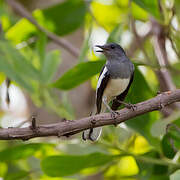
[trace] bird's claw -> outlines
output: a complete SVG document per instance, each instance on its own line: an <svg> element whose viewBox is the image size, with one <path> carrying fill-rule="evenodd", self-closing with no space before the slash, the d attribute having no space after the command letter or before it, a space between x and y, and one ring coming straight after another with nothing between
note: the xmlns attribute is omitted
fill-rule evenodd
<svg viewBox="0 0 180 180"><path fill-rule="evenodd" d="M115 124L114 122L114 126L118 126L116 125L118 124L116 120L118 115L120 115L120 113L115 111L111 111L111 116L113 120L114 118Z"/></svg>
<svg viewBox="0 0 180 180"><path fill-rule="evenodd" d="M126 108L131 109L134 111L137 109L137 106L133 104L129 103L126 105Z"/></svg>

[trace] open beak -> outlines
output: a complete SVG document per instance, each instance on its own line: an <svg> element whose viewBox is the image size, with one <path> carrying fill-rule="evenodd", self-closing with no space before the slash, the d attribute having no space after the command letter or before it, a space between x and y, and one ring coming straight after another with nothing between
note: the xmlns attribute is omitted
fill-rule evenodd
<svg viewBox="0 0 180 180"><path fill-rule="evenodd" d="M102 45L97 45L95 46L101 49L102 50L96 50L96 52L102 52L102 53L107 50L109 49L104 45L100 46Z"/></svg>

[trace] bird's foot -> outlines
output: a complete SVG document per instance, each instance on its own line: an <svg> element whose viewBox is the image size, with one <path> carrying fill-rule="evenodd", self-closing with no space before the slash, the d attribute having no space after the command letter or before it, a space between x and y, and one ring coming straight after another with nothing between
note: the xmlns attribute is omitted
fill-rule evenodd
<svg viewBox="0 0 180 180"><path fill-rule="evenodd" d="M131 109L134 111L136 110L137 106L133 104L129 103L126 103L125 106L126 108Z"/></svg>
<svg viewBox="0 0 180 180"><path fill-rule="evenodd" d="M114 122L114 126L117 126L118 124L118 122L116 120L118 115L119 117L120 113L116 111L111 111L111 116L113 120L114 118L115 124Z"/></svg>
<svg viewBox="0 0 180 180"><path fill-rule="evenodd" d="M136 105L129 103L127 103L123 101L117 100L119 103L123 104L126 108L131 109L132 109L134 112L137 107Z"/></svg>

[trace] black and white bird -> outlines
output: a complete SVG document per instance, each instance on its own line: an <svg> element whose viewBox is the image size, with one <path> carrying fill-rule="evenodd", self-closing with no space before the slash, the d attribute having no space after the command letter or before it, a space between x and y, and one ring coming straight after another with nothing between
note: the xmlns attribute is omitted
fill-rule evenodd
<svg viewBox="0 0 180 180"><path fill-rule="evenodd" d="M96 91L96 114L98 114L104 112L105 112L107 108L111 113L114 118L117 112L115 112L122 103L126 106L130 106L131 108L131 105L124 102L123 102L125 98L132 83L134 74L134 66L132 62L127 57L125 52L121 46L115 43L109 43L111 44L106 44L101 46L97 45L96 47L102 49L95 52L101 52L106 56L107 60L106 64L104 66L101 71L98 81ZM94 141L98 140L100 136L102 131L102 127L96 127L98 128L90 129L84 131L82 136L84 140L90 139L88 140ZM109 104L112 100L112 105L110 108Z"/></svg>

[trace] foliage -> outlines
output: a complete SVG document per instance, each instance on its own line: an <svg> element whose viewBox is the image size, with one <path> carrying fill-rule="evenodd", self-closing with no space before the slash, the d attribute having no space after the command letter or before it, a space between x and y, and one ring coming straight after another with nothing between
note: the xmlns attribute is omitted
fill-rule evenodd
<svg viewBox="0 0 180 180"><path fill-rule="evenodd" d="M106 42L113 42L120 43L127 51L135 49L129 58L132 60L136 67L135 74L135 78L126 100L128 102L136 103L153 97L157 92L161 83L158 78L158 73L159 67L153 47L153 40L152 36L146 38L144 42L137 42L136 36L140 36L150 28L149 23L153 20L161 24L165 30L166 47L169 63L169 70L175 85L179 88L180 82L179 76L180 68L179 58L180 56L179 30L180 17L179 10L180 4L178 0L171 1L169 0L160 1L156 0L114 0L109 2L101 0L83 1L85 0L68 0L40 9L34 9L32 15L41 26L50 32L62 37L66 39L66 35L70 34L78 30L84 31L84 42L80 51L80 55L77 59L77 64L60 76L58 70L61 66L64 60L61 56L61 49L47 50L51 40L33 24L30 23L27 19L16 16L13 11L10 11L9 6L5 1L0 0L0 15L3 31L0 35L0 83L7 77L11 79L15 85L21 87L29 96L36 106L45 108L49 111L54 113L60 117L71 119L75 119L75 115L70 101L67 97L67 93L89 79L93 90L97 80L97 76L105 62L104 57L96 55L91 51L94 31L102 30L98 34L101 38L101 32L107 32ZM180 179L180 124L179 111L170 107L171 113L167 118L159 111L146 114L127 121L123 126L113 127L105 127L101 140L95 143L83 142L79 137L65 141L62 140L52 144L46 143L42 143L42 139L33 140L28 142L12 142L0 141L0 176L4 179L38 179L42 180L55 179L65 180L86 178L91 175L99 175L108 180L112 179L155 180L164 180L168 179L173 180ZM137 30L137 35L131 27L133 21ZM76 47L76 41L72 44ZM128 40L130 36L130 43Z"/></svg>

